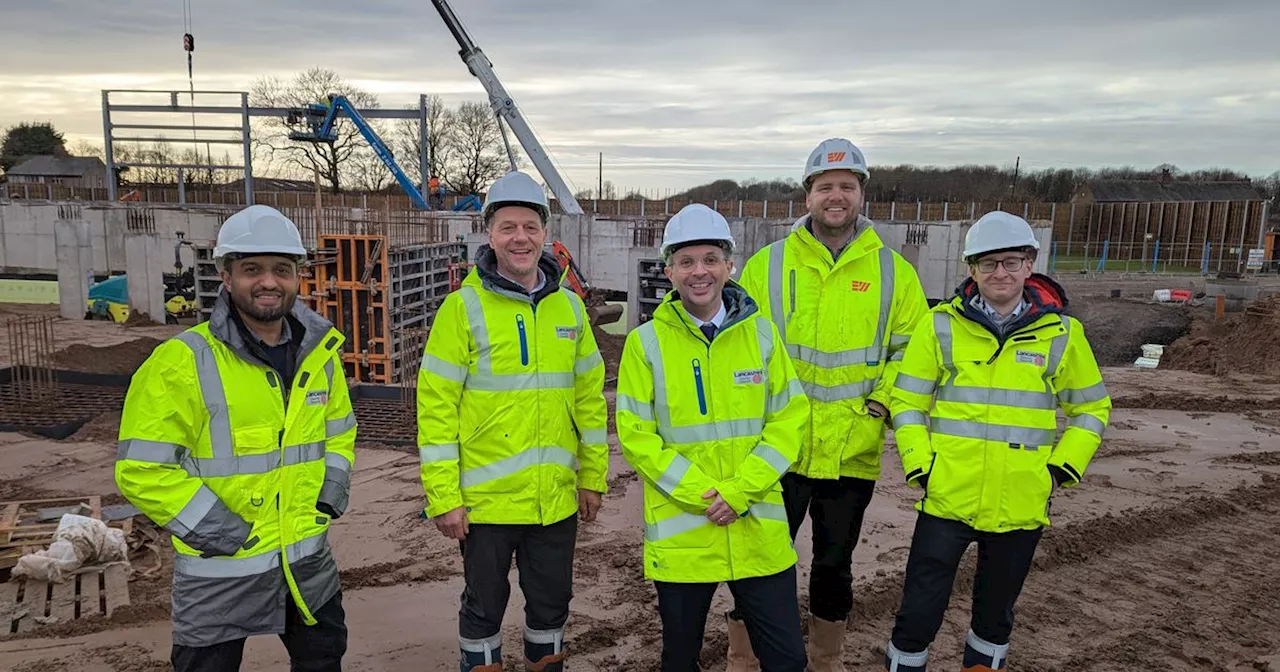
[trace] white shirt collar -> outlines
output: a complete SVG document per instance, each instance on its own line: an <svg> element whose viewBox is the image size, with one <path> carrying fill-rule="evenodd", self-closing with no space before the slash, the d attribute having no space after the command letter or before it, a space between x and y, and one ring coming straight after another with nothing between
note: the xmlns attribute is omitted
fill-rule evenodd
<svg viewBox="0 0 1280 672"><path fill-rule="evenodd" d="M727 316L727 309L722 299L719 311L711 318L710 323L715 325L719 329L723 324ZM689 313L689 315L697 327L700 327L707 323Z"/></svg>

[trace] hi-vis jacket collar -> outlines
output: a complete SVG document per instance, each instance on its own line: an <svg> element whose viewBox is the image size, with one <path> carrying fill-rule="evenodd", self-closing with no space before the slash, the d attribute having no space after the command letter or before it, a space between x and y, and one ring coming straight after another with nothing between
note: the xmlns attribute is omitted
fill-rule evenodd
<svg viewBox="0 0 1280 672"><path fill-rule="evenodd" d="M873 228L875 222L860 213L855 224L855 233L845 246L838 259L833 260L831 251L827 246L817 239L808 226L812 220L812 214L805 214L792 225L790 232L798 241L821 259L830 261L834 267L843 264L883 247L883 243L877 235L867 235Z"/></svg>
<svg viewBox="0 0 1280 672"><path fill-rule="evenodd" d="M1047 276L1033 273L1026 282L1023 293L1023 297L1029 305L1028 309L1007 326L1002 333L1009 335L1035 322L1043 316L1051 314L1063 314L1068 306L1068 300L1062 286ZM977 283L971 278L966 278L957 288L955 297L949 303L957 314L982 325L998 338L1002 338L1001 331L984 312L973 307L970 302L979 292Z"/></svg>
<svg viewBox="0 0 1280 672"><path fill-rule="evenodd" d="M722 292L722 297L726 311L726 317L718 332L722 332L758 313L758 306L745 290L732 280L728 280ZM693 323L681 305L678 291L667 292L654 317L675 324L683 324L695 337L705 340L701 332Z"/></svg>
<svg viewBox="0 0 1280 672"><path fill-rule="evenodd" d="M501 276L498 271L496 253L487 243L477 249L475 265L468 278L476 277L484 289L527 303L531 301L528 291L523 287ZM532 298L532 303L536 304L544 298L558 291L561 279L561 270L554 256L543 250L538 261L538 268L545 274L546 281L541 289Z"/></svg>
<svg viewBox="0 0 1280 672"><path fill-rule="evenodd" d="M220 291L209 320L209 333L222 342L247 361L258 363L258 358L252 354L252 350L243 338L233 321L231 313L233 309L230 298L224 286ZM302 327L302 336L295 362L300 365L315 348L328 336L333 328L332 323L304 305L301 300L296 300L288 316L297 321L291 328Z"/></svg>

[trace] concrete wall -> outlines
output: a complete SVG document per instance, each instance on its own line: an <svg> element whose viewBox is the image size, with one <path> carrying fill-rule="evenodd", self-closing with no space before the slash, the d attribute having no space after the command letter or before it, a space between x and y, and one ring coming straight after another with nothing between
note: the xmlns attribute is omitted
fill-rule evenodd
<svg viewBox="0 0 1280 672"><path fill-rule="evenodd" d="M57 270L55 231L59 215L59 203L0 202L0 273L23 274L55 274ZM62 204L64 208L73 207L78 209L80 219L86 222L89 231L93 271L99 274L126 271L124 241L128 226L128 212L131 208L125 206ZM173 263L172 250L178 239L176 232L183 231L187 240L214 240L222 217L214 211L191 208L150 208L160 253L155 261L169 271ZM184 264L191 264L190 251L184 251Z"/></svg>

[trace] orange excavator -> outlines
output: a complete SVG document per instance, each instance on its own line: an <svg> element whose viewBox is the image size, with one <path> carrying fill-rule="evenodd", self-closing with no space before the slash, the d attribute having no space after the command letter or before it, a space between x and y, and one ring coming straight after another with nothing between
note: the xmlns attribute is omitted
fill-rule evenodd
<svg viewBox="0 0 1280 672"><path fill-rule="evenodd" d="M562 284L578 294L586 306L588 318L592 325L597 326L616 322L621 318L623 311L622 305L609 305L605 300L606 294L605 290L593 288L588 285L567 247L557 240L552 242L552 251L562 272ZM458 289L463 279L473 264L465 260L458 260L449 265L451 291Z"/></svg>

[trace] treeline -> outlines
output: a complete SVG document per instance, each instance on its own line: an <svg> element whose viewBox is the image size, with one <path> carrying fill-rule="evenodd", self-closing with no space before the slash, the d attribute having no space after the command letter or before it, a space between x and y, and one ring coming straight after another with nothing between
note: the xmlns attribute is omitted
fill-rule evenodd
<svg viewBox="0 0 1280 672"><path fill-rule="evenodd" d="M1067 202L1092 179L1133 179L1146 180L1160 178L1167 169L1170 179L1181 181L1250 181L1263 194L1272 198L1280 197L1280 170L1264 179L1251 179L1247 174L1224 168L1184 171L1167 164L1150 169L1140 169L1131 167L1098 169L1076 168L1016 172L1011 168L975 165L943 167L904 165L870 167L872 178L866 189L866 200L878 202L943 201L996 201ZM740 183L729 179L721 179L687 190L671 198L698 200L803 200L806 195L797 180L746 180Z"/></svg>

